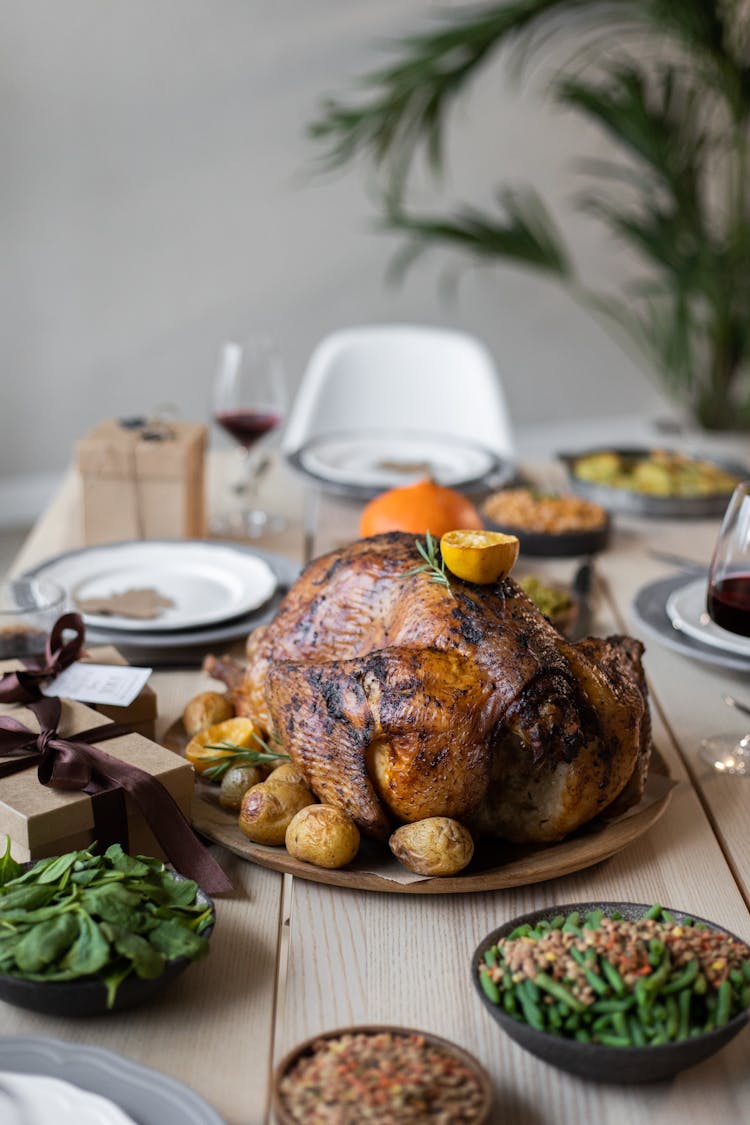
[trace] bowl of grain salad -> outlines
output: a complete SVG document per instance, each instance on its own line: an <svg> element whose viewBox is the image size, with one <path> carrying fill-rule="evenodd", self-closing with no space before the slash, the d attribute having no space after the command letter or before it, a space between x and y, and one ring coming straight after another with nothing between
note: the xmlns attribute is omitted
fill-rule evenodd
<svg viewBox="0 0 750 1125"><path fill-rule="evenodd" d="M273 1087L274 1109L279 1125L352 1125L405 1125L438 1120L442 1125L481 1125L488 1120L493 1099L490 1076L474 1057L455 1044L430 1033L386 1025L363 1025L324 1032L299 1044L282 1061L275 1071Z"/></svg>
<svg viewBox="0 0 750 1125"><path fill-rule="evenodd" d="M605 1082L638 1083L665 1079L712 1056L745 1027L750 1005L750 949L744 941L713 922L656 904L590 902L550 907L513 919L486 936L472 958L472 979L485 1008L511 1038L542 1060L582 1077Z"/></svg>
<svg viewBox="0 0 750 1125"><path fill-rule="evenodd" d="M601 506L579 496L547 493L530 487L515 487L504 489L485 498L479 510L486 527L518 536L521 556L570 557L598 552L608 545L610 533L610 518L607 511Z"/></svg>

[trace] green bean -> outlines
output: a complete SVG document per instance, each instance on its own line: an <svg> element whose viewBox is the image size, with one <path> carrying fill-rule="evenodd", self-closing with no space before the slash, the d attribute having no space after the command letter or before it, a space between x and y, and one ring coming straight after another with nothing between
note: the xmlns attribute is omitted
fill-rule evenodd
<svg viewBox="0 0 750 1125"><path fill-rule="evenodd" d="M610 985L617 995L621 997L625 995L627 991L625 983L616 967L605 957L601 957L600 962L603 973Z"/></svg>
<svg viewBox="0 0 750 1125"><path fill-rule="evenodd" d="M551 920L549 924L551 930L557 930L561 929L565 921L565 916L561 915L557 915Z"/></svg>
<svg viewBox="0 0 750 1125"><path fill-rule="evenodd" d="M611 1027L612 1027L612 1013L606 1013L597 1017L591 1024L591 1028L594 1033L598 1033Z"/></svg>
<svg viewBox="0 0 750 1125"><path fill-rule="evenodd" d="M742 1008L750 1007L750 984L748 984L743 986L740 992L740 1003Z"/></svg>
<svg viewBox="0 0 750 1125"><path fill-rule="evenodd" d="M595 972L591 969L586 968L584 972L585 977L587 981L596 992L601 996L606 996L609 992L609 987L605 981Z"/></svg>
<svg viewBox="0 0 750 1125"><path fill-rule="evenodd" d="M604 1033L599 1035L598 1040L601 1044L616 1047L627 1047L632 1045L629 1035L616 1035Z"/></svg>
<svg viewBox="0 0 750 1125"><path fill-rule="evenodd" d="M575 1032L575 1037L577 1041L584 1043L589 1043L591 1039L590 1033L584 1028L578 1028Z"/></svg>
<svg viewBox="0 0 750 1125"><path fill-rule="evenodd" d="M730 980L723 980L719 986L717 997L716 1020L716 1026L719 1027L723 1026L729 1021L732 997Z"/></svg>
<svg viewBox="0 0 750 1125"><path fill-rule="evenodd" d="M612 1024L616 1034L626 1037L629 1036L625 1014L621 1011L612 1013Z"/></svg>
<svg viewBox="0 0 750 1125"><path fill-rule="evenodd" d="M525 936L531 933L532 927L527 923L523 923L517 927L509 934L505 940L510 941L522 936Z"/></svg>
<svg viewBox="0 0 750 1125"><path fill-rule="evenodd" d="M672 926L677 925L676 919L673 916L668 910L662 908L662 921Z"/></svg>
<svg viewBox="0 0 750 1125"><path fill-rule="evenodd" d="M679 1020L679 1026L677 1034L677 1040L681 1041L688 1038L690 1027L690 1012L692 996L691 990L687 989L678 994Z"/></svg>
<svg viewBox="0 0 750 1125"><path fill-rule="evenodd" d="M671 960L666 950L660 964L649 977L645 977L645 984L647 993L654 997L668 979L671 969Z"/></svg>
<svg viewBox="0 0 750 1125"><path fill-rule="evenodd" d="M495 1004L500 1004L501 998L499 989L485 966L481 966L479 975L482 988L484 992L490 1001Z"/></svg>
<svg viewBox="0 0 750 1125"><path fill-rule="evenodd" d="M572 994L572 992L562 984L543 972L538 972L535 979L536 984L561 1003L567 1005L570 1010L577 1012L583 1012L586 1006Z"/></svg>
<svg viewBox="0 0 750 1125"><path fill-rule="evenodd" d="M540 1006L533 1001L529 996L527 992L522 986L525 982L520 982L516 987L516 995L521 1007L526 1022L538 1030L545 1030L544 1018Z"/></svg>
<svg viewBox="0 0 750 1125"><path fill-rule="evenodd" d="M517 1010L517 1003L514 989L510 988L503 991L502 996L503 1007L508 1014L514 1014Z"/></svg>
<svg viewBox="0 0 750 1125"><path fill-rule="evenodd" d="M569 1033L574 1033L580 1025L580 1017L578 1013L573 1012L564 1020L563 1027Z"/></svg>
<svg viewBox="0 0 750 1125"><path fill-rule="evenodd" d="M693 985L693 990L696 995L705 995L708 988L708 982L706 977L701 973L699 973Z"/></svg>
<svg viewBox="0 0 750 1125"><path fill-rule="evenodd" d="M536 981L530 978L526 978L522 983L530 999L535 1003L539 1003L541 996L540 989Z"/></svg>
<svg viewBox="0 0 750 1125"><path fill-rule="evenodd" d="M582 932L580 926L581 921L579 912L573 910L567 917L562 927L561 926L562 932L572 933L577 936L582 936Z"/></svg>
<svg viewBox="0 0 750 1125"><path fill-rule="evenodd" d="M624 998L599 1000L590 1005L590 1010L600 1013L607 1013L628 1011L635 1006L636 1000L634 994Z"/></svg>
<svg viewBox="0 0 750 1125"><path fill-rule="evenodd" d="M662 913L662 907L658 904L653 904L644 917L649 920L660 920Z"/></svg>
<svg viewBox="0 0 750 1125"><path fill-rule="evenodd" d="M635 1046L642 1046L646 1045L646 1037L642 1026L636 1016L630 1016L628 1020L628 1028L631 1040Z"/></svg>
<svg viewBox="0 0 750 1125"><path fill-rule="evenodd" d="M692 959L681 972L671 978L663 989L664 994L668 995L680 991L684 988L692 985L698 975L699 967L699 963L697 959Z"/></svg>
<svg viewBox="0 0 750 1125"><path fill-rule="evenodd" d="M547 1006L547 1015L550 1026L554 1029L561 1029L563 1024L563 1019L556 1005Z"/></svg>
<svg viewBox="0 0 750 1125"><path fill-rule="evenodd" d="M585 917L584 924L588 929L597 929L600 927L603 916L603 911L600 909L591 910Z"/></svg>
<svg viewBox="0 0 750 1125"><path fill-rule="evenodd" d="M676 1039L680 1025L680 1012L677 1000L674 995L667 996L667 1022L666 1024L668 1039Z"/></svg>
<svg viewBox="0 0 750 1125"><path fill-rule="evenodd" d="M497 957L498 955L497 947L493 947L485 951L484 956L484 963L490 968L497 967L498 963Z"/></svg>
<svg viewBox="0 0 750 1125"><path fill-rule="evenodd" d="M738 969L732 969L729 974L729 978L732 983L739 988L743 986L744 982L744 974Z"/></svg>
<svg viewBox="0 0 750 1125"><path fill-rule="evenodd" d="M742 971L747 982L750 983L750 960L743 960L742 965Z"/></svg>

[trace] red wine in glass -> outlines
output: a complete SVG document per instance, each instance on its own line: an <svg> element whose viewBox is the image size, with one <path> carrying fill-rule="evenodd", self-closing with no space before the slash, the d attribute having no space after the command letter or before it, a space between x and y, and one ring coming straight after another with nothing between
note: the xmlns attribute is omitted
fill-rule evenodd
<svg viewBox="0 0 750 1125"><path fill-rule="evenodd" d="M265 447L264 439L281 425L287 403L287 397L283 364L275 342L263 335L255 335L240 342L226 341L221 348L212 391L212 412L215 422L245 450L246 482L234 494L243 496L247 505L240 511L212 520L212 531L245 537L255 537L280 528L284 522L281 517L268 512L257 503L258 481L269 461Z"/></svg>
<svg viewBox="0 0 750 1125"><path fill-rule="evenodd" d="M724 516L709 569L707 597L707 612L717 626L739 636L750 637L750 481L744 481L735 488ZM702 740L700 757L718 771L731 774L750 775L750 735L746 732L742 735L724 733Z"/></svg>
<svg viewBox="0 0 750 1125"><path fill-rule="evenodd" d="M709 587L707 608L710 616L717 625L735 634L750 637L750 572L733 574L720 579Z"/></svg>
<svg viewBox="0 0 750 1125"><path fill-rule="evenodd" d="M218 411L215 415L215 421L233 438L248 451L263 436L280 425L283 416L279 413L243 410Z"/></svg>

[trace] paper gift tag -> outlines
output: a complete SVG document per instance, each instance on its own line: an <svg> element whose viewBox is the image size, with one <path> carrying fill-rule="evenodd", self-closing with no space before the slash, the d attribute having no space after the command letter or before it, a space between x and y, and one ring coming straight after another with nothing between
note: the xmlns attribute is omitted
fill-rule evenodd
<svg viewBox="0 0 750 1125"><path fill-rule="evenodd" d="M82 702L126 707L135 700L151 675L152 668L103 665L77 662L65 669L41 689L45 696L73 699Z"/></svg>

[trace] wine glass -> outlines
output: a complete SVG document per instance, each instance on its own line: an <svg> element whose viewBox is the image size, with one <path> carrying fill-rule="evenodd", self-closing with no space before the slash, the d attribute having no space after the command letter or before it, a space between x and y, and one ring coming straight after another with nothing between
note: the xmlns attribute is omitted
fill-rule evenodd
<svg viewBox="0 0 750 1125"><path fill-rule="evenodd" d="M750 638L750 481L743 481L735 488L725 513L709 568L706 608L709 616L717 626L732 633ZM720 772L750 775L750 733L740 738L729 735L718 735L705 739L701 744L700 757Z"/></svg>
<svg viewBox="0 0 750 1125"><path fill-rule="evenodd" d="M245 450L246 481L234 490L247 499L242 509L214 524L214 530L246 537L256 537L283 528L285 522L281 516L270 513L258 505L257 496L259 481L268 464L268 438L283 422L287 401L286 383L283 362L274 341L266 335L255 335L241 342L227 341L222 346L213 385L212 408L214 421Z"/></svg>

